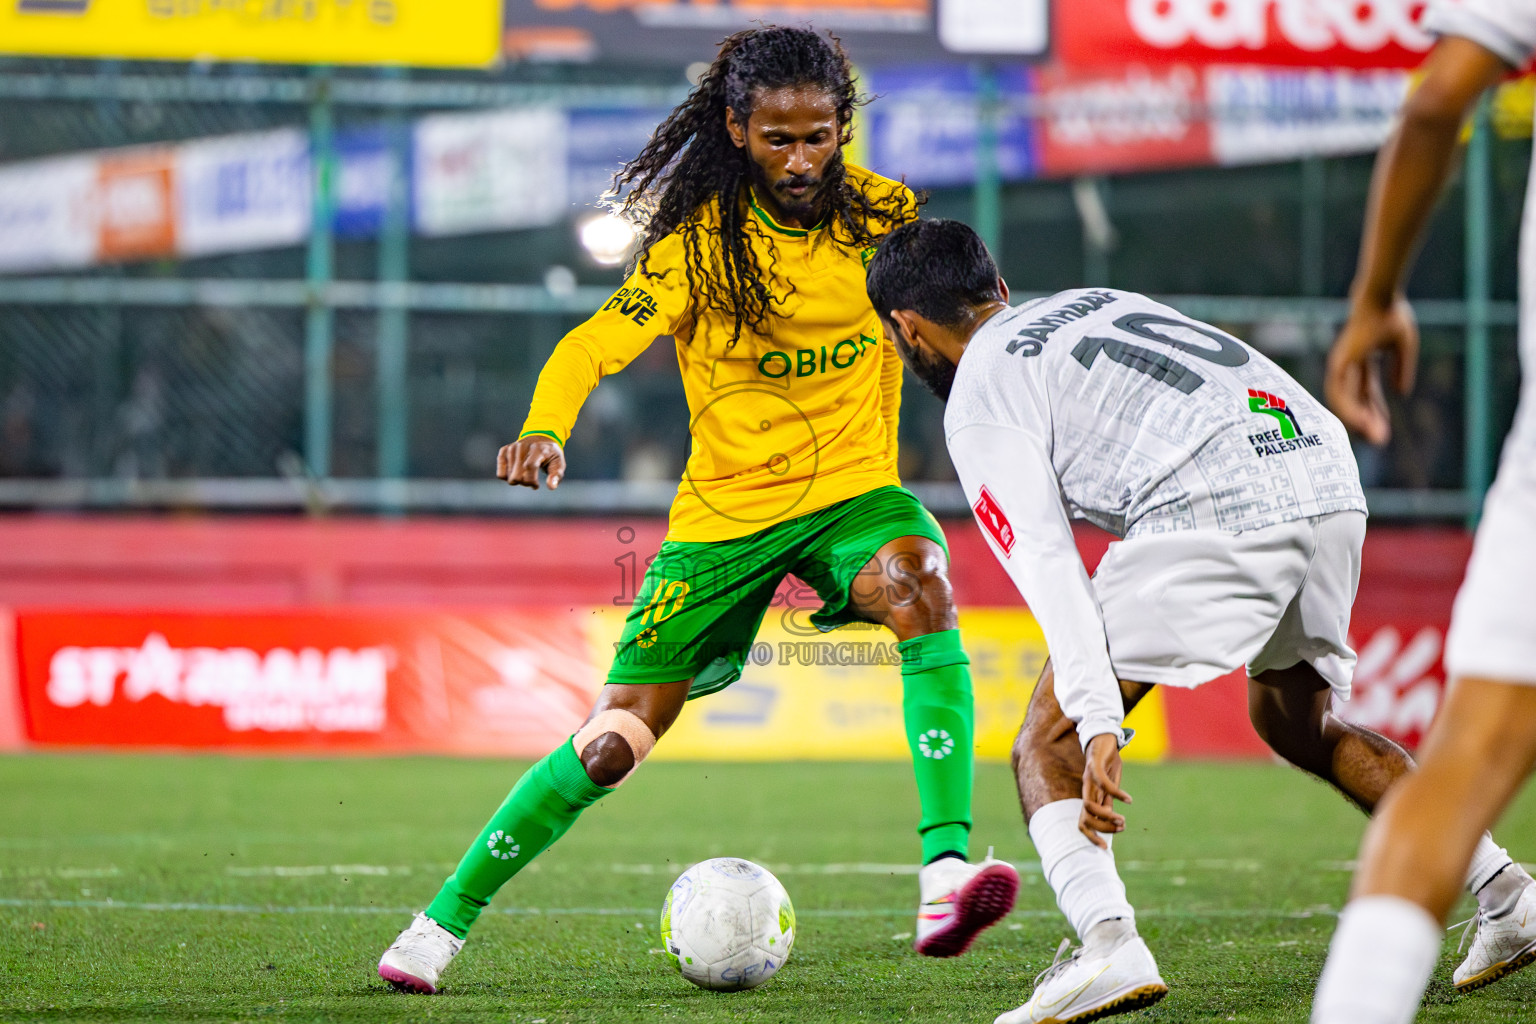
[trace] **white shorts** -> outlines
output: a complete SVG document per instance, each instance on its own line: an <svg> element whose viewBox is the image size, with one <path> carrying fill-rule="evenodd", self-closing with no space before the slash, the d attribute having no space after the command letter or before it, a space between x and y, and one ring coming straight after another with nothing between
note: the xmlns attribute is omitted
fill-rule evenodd
<svg viewBox="0 0 1536 1024"><path fill-rule="evenodd" d="M1366 516L1349 510L1235 534L1207 529L1141 536L1111 544L1093 579L1103 614L1111 663L1122 680L1193 688L1246 664L1250 675L1307 661L1330 685L1339 700L1348 700L1356 657L1346 640L1358 582Z"/></svg>
<svg viewBox="0 0 1536 1024"><path fill-rule="evenodd" d="M1536 459L1511 446L1506 452L1495 481L1488 494L1465 579L1456 597L1443 662L1448 675L1536 685L1536 557Z"/></svg>

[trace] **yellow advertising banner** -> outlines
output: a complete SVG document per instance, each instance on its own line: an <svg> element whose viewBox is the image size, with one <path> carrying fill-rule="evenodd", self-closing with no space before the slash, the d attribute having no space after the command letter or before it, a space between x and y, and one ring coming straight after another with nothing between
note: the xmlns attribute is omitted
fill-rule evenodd
<svg viewBox="0 0 1536 1024"><path fill-rule="evenodd" d="M887 760L908 758L902 715L902 687L895 636L881 627L853 625L822 635L807 627L805 610L772 608L765 619L743 677L727 689L690 704L657 748L655 757L694 760ZM977 757L1006 760L1047 654L1043 634L1030 612L1017 608L974 608L961 611L960 626L971 665L975 702ZM1127 760L1155 761L1165 758L1169 744L1161 688L1155 688L1126 720L1137 736L1123 751ZM589 636L594 664L605 666L613 656L612 642L620 635L625 609L599 609L592 617Z"/></svg>
<svg viewBox="0 0 1536 1024"><path fill-rule="evenodd" d="M426 66L485 66L498 60L501 48L502 0L0 0L0 53L48 56L170 60L204 60L344 64L396 64Z"/></svg>

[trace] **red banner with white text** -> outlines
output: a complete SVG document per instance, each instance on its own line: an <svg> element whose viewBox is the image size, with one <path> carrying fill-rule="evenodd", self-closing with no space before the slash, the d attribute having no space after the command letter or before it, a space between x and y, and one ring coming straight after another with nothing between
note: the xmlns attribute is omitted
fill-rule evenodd
<svg viewBox="0 0 1536 1024"><path fill-rule="evenodd" d="M1421 23L1427 4L1420 0L1113 0L1071 0L1053 5L1058 59L1080 67L1173 62L1275 65L1333 68L1405 68L1417 66L1434 41Z"/></svg>
<svg viewBox="0 0 1536 1024"><path fill-rule="evenodd" d="M1035 78L1043 112L1037 131L1040 171L1043 176L1056 177L1201 165L1212 161L1211 128L1204 112L1204 82L1201 70L1185 65L1151 67L1137 63L1123 69L1088 72L1055 64L1039 69Z"/></svg>
<svg viewBox="0 0 1536 1024"><path fill-rule="evenodd" d="M645 556L660 542L664 524L579 520L546 521L56 520L27 518L0 530L0 750L20 745L242 749L279 752L429 753L537 757L579 725L606 673ZM898 649L885 630L853 626L826 636L804 626L802 614L820 604L814 592L789 581L762 627L741 682L689 708L657 755L715 759L904 758ZM1440 707L1445 678L1440 652L1471 541L1460 529L1386 529L1368 532L1350 636L1359 656L1354 698L1339 709L1344 717L1414 747ZM1047 654L1043 634L996 561L974 520L948 523L954 587L976 692L978 754L1004 758ZM1246 687L1239 673L1196 689L1159 688L1137 711L1137 758L1263 756L1265 749L1247 722ZM1110 539L1086 527L1077 538L1086 565L1096 566Z"/></svg>
<svg viewBox="0 0 1536 1024"><path fill-rule="evenodd" d="M24 612L15 617L26 730L33 741L46 744L266 748L539 756L559 742L584 715L600 682L580 614L523 608L503 613L466 614L340 611L196 614L192 613Z"/></svg>

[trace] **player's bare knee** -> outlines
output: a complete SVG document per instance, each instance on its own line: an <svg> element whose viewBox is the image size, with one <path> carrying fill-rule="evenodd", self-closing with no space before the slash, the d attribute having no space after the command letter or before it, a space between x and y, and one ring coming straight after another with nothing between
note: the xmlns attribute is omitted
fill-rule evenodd
<svg viewBox="0 0 1536 1024"><path fill-rule="evenodd" d="M580 754L580 758L590 780L599 786L610 787L616 786L637 767L634 753L628 742L617 733L609 732L597 737L587 744Z"/></svg>
<svg viewBox="0 0 1536 1024"><path fill-rule="evenodd" d="M590 780L599 786L616 787L626 780L653 749L657 739L646 723L632 712L622 709L607 709L594 716L573 737L573 746Z"/></svg>
<svg viewBox="0 0 1536 1024"><path fill-rule="evenodd" d="M900 636L909 637L956 628L957 620L952 588L946 573L937 568L925 568L910 572L903 577L903 594L893 596L889 612L891 628Z"/></svg>

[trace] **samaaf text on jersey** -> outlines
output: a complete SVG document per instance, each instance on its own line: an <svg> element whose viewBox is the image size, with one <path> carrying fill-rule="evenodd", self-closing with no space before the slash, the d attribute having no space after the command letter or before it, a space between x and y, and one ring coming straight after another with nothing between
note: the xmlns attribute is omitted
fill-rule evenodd
<svg viewBox="0 0 1536 1024"><path fill-rule="evenodd" d="M1038 355L1052 334L1061 327L1086 317L1098 309L1115 301L1118 297L1106 291L1089 291L1080 294L1077 300L1050 311L1026 324L1005 347L1009 355L1021 352L1025 357Z"/></svg>

